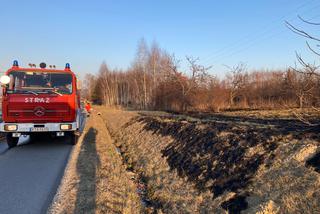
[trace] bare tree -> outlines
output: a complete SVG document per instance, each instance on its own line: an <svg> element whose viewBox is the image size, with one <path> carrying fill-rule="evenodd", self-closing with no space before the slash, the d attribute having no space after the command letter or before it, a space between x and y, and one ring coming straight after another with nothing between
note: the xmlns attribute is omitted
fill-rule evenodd
<svg viewBox="0 0 320 214"><path fill-rule="evenodd" d="M148 52L148 48L146 43L144 39L141 39L141 40L138 45L138 47L136 59L136 63L137 69L141 69L143 73L143 105L142 105L144 109L147 108L148 102L147 82L147 68Z"/></svg>
<svg viewBox="0 0 320 214"><path fill-rule="evenodd" d="M315 85L315 79L313 75L308 73L302 74L304 73L298 73L292 70L288 70L286 76L286 82L290 90L291 89L292 90L294 94L297 98L298 99L299 107L301 110L304 106L305 101L306 102L308 97L312 96L312 90L314 89Z"/></svg>
<svg viewBox="0 0 320 214"><path fill-rule="evenodd" d="M96 75L90 74L86 74L83 82L81 92L82 90L82 95L85 99L93 101L92 100L92 96L94 93L94 91L97 80L95 76Z"/></svg>
<svg viewBox="0 0 320 214"><path fill-rule="evenodd" d="M197 58L190 57L186 57L186 61L189 65L189 69L183 71L179 68L180 60L177 60L174 55L170 55L155 44L154 44L150 50L143 40L138 46L136 57L130 68L125 71L110 69L105 62L101 66L98 74L93 76L91 74L86 76L84 91L87 97L98 103L112 106L119 105L136 109L150 109L167 110L184 112L189 110L200 111L218 111L236 107L249 108L281 108L283 103L291 107L296 107L297 103L301 108L304 107L316 106L320 96L320 78L318 78L318 67L312 64L307 63L297 54L299 65L291 69L289 74L286 70L272 70L274 71L262 70L247 72L246 66L242 63L229 67L230 71L226 77L220 80L210 75L208 71L211 67L205 67L199 64Z"/></svg>
<svg viewBox="0 0 320 214"><path fill-rule="evenodd" d="M235 66L231 67L227 66L230 70L230 71L227 75L227 80L229 87L229 101L230 107L233 107L234 105L234 99L241 94L245 86L246 80L246 75L245 73L247 69L245 64L244 63L240 63Z"/></svg>
<svg viewBox="0 0 320 214"><path fill-rule="evenodd" d="M318 43L320 42L320 38L311 34L301 29L296 27L287 21L285 22L286 26L293 32L307 39L306 42L307 48L318 57L320 56L320 50L316 50L320 48L320 44L315 45L315 48L310 45L309 41L313 41ZM304 72L314 75L320 76L319 72L318 67L315 67L314 65L310 67L310 64L305 62L300 55L296 53L297 59L300 64L306 68ZM297 17L304 23L315 26L320 26L320 23L308 21L300 16Z"/></svg>
<svg viewBox="0 0 320 214"><path fill-rule="evenodd" d="M300 94L300 107L301 109L304 97L305 92L310 93L310 92L316 85L317 84L313 82L318 82L318 84L320 80L319 67L314 64L306 63L300 55L296 53L297 59L300 65L302 65L303 69L302 70L294 68L292 69L295 71L305 76L303 78L305 82L303 87L300 87ZM286 21L286 26L293 32L307 39L306 42L307 48L318 57L320 56L319 48L319 44L315 45L315 49L310 45L309 41L312 41L318 43L320 42L320 38L309 33L297 27ZM301 23L303 23L314 26L320 26L320 23L319 23L308 21L300 16L297 17L303 22ZM297 114L297 116L300 120L304 122L307 120L304 119L300 119L304 117L303 116ZM310 95L317 96L317 99L319 103L319 93L314 93ZM311 123L307 121L306 124L312 125ZM319 87L318 90L319 92Z"/></svg>
<svg viewBox="0 0 320 214"><path fill-rule="evenodd" d="M207 71L212 67L205 67L197 63L198 59L192 58L194 57L188 57L187 55L186 59L189 64L190 72L190 76L189 78L187 74L178 71L178 67L179 61L174 58L176 57L172 56L170 63L167 64L165 69L169 78L179 85L180 91L180 97L178 98L181 102L180 103L180 110L184 112L190 104L189 96L199 85L200 84L205 82L209 76Z"/></svg>

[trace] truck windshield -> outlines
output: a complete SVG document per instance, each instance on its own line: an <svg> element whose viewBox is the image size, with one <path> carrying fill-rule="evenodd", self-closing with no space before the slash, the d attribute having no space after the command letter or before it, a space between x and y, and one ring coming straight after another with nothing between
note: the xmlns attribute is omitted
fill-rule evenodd
<svg viewBox="0 0 320 214"><path fill-rule="evenodd" d="M72 88L72 75L64 73L43 72L23 71L13 71L8 74L11 80L8 87L7 92L10 93L30 93L34 94L45 93L54 93L59 95L66 94L71 94L73 89Z"/></svg>

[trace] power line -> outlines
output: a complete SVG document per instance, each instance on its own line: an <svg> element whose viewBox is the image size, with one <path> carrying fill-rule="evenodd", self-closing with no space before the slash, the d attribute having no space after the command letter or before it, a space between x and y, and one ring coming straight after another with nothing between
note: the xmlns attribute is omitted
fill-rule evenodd
<svg viewBox="0 0 320 214"><path fill-rule="evenodd" d="M231 54L225 54L221 56L220 56L213 61L213 62L217 62L221 59L225 58L226 57L230 57L241 52L249 49L254 45L256 44L256 40L257 41L261 42L274 37L275 36L279 35L280 34L286 30L284 29L281 31L275 32L271 34L270 33L267 37L260 39L262 38L257 38L257 39L252 41L251 43L247 44L248 45L244 47L239 50L239 49L230 53ZM311 20L316 19L314 18L320 17L320 15L318 15L313 17L312 16Z"/></svg>
<svg viewBox="0 0 320 214"><path fill-rule="evenodd" d="M239 44L242 44L247 40L251 41L249 36L256 37L257 33L256 35L253 35L249 33L247 35L243 37L239 40L230 46L226 46L223 48L204 58L203 60L206 61L207 59L220 54L220 53L225 51L226 50L231 49ZM262 27L262 29L264 29L272 27L273 25L272 23L277 22L277 21L285 19L287 15L286 16L282 16L281 18L274 20L270 23L272 24L268 24ZM290 12L290 14L295 13L296 13L297 10L304 7L309 3L313 1L314 0L312 0L310 1L306 3L306 2L302 4L297 8L294 10ZM264 33L267 31L265 29L262 33ZM261 32L257 34L260 36Z"/></svg>
<svg viewBox="0 0 320 214"><path fill-rule="evenodd" d="M274 25L271 25L272 28L269 27L268 29L258 33L254 35L250 34L248 34L248 36L242 38L235 43L228 47L228 46L225 47L221 49L207 57L205 57L205 60L201 60L205 63L209 61L217 56L220 58L222 52L222 55L228 54L230 51L234 52L234 49L240 47L238 48L243 48L240 46L246 46L254 41L255 41L259 40L259 36L263 36L270 32L273 32L274 30ZM297 11L298 10L306 6L308 4L306 3L304 3L294 10L295 11L290 12L290 14L294 12L296 13ZM272 22L273 23L276 21L283 20L290 15L286 15ZM268 25L266 25L262 28L264 29L270 25L269 23ZM310 11L310 9L307 9L309 10L304 12L304 13ZM309 1L308 3L309 3L313 1ZM320 5L316 6L319 7ZM315 7L312 8L315 9ZM289 19L292 20L292 19L293 18ZM253 40L252 38L253 36Z"/></svg>

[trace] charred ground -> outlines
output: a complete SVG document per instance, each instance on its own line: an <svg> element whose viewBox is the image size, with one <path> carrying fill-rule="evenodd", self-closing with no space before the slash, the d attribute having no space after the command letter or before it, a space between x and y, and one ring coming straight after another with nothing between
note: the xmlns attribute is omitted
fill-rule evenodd
<svg viewBox="0 0 320 214"><path fill-rule="evenodd" d="M271 206L274 211L279 210L283 212L298 211L302 209L307 212L315 209L320 203L318 198L319 192L318 154L319 142L319 127L310 127L297 120L290 118L254 117L211 114L203 115L191 114L187 116L155 112L104 111L104 118L114 138L126 161L134 170L145 178L148 186L150 200L158 202L155 210L170 211L175 213L200 211L204 212L213 211L218 213L227 210L231 213L238 213L242 210L250 213L259 211ZM296 194L308 194L308 202L301 201L295 205L292 198ZM284 191L291 191L291 195L287 195ZM272 190L272 186L280 187ZM114 122L116 117L119 122Z"/></svg>

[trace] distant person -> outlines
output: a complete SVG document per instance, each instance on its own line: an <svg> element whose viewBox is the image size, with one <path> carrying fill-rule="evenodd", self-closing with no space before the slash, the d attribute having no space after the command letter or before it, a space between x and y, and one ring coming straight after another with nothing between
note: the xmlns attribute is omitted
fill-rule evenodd
<svg viewBox="0 0 320 214"><path fill-rule="evenodd" d="M66 84L59 87L59 91L63 93L67 93L67 94L71 93L72 89L71 91L71 84L66 83Z"/></svg>
<svg viewBox="0 0 320 214"><path fill-rule="evenodd" d="M49 80L46 84L46 87L52 88L52 84Z"/></svg>
<svg viewBox="0 0 320 214"><path fill-rule="evenodd" d="M89 102L87 102L85 106L86 111L90 114L91 110L91 106Z"/></svg>

